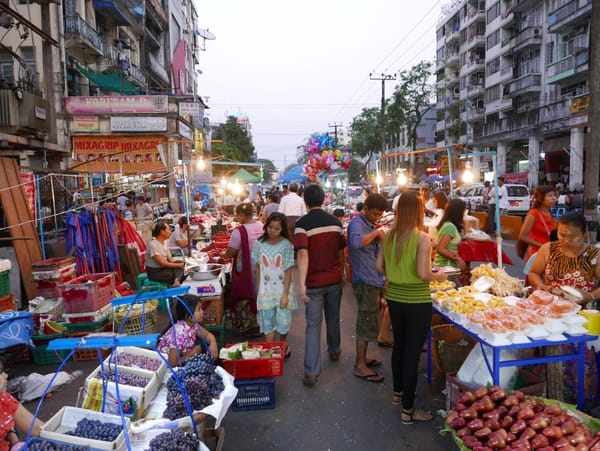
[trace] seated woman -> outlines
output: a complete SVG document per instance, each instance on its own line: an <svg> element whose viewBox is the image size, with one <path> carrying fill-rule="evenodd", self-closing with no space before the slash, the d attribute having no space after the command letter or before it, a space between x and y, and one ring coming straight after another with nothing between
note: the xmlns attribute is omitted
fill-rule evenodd
<svg viewBox="0 0 600 451"><path fill-rule="evenodd" d="M39 436L40 429L43 423L38 419L34 419L34 416L26 409L12 395L6 391L7 385L8 377L4 369L2 361L0 359L0 451L7 451L12 447L21 441L15 427L22 435L23 440L28 433L33 421L32 437Z"/></svg>
<svg viewBox="0 0 600 451"><path fill-rule="evenodd" d="M218 358L218 349L216 337L200 325L203 320L203 314L201 298L195 295L188 294L181 297L177 302L175 310L175 315L176 323L172 326L161 336L157 349L162 353L167 354L169 363L173 366L178 366L180 359L182 364L188 359L196 354L206 353L207 351L204 340L208 346L208 350L214 360ZM191 310L193 317L189 314Z"/></svg>
<svg viewBox="0 0 600 451"><path fill-rule="evenodd" d="M439 267L444 266L450 266L457 267L463 270L467 269L467 266L458 253L458 245L461 240L461 233L463 229L463 219L466 208L466 204L461 199L453 199L448 202L437 233L436 240L436 255L434 261L434 265Z"/></svg>
<svg viewBox="0 0 600 451"><path fill-rule="evenodd" d="M184 262L175 262L166 244L171 234L168 224L159 221L154 227L152 233L153 238L148 245L146 251L145 266L148 279L159 282L164 282L172 286L180 286L184 278Z"/></svg>
<svg viewBox="0 0 600 451"><path fill-rule="evenodd" d="M585 238L587 231L587 223L584 215L580 213L569 213L559 218L557 231L558 241L549 242L542 245L539 250L528 275L529 281L534 289L539 289L551 292L555 294L562 294L560 287L565 285L577 289L581 294L581 299L578 303L585 304L600 298L600 290L597 285L600 278L600 250L594 246L585 242Z"/></svg>

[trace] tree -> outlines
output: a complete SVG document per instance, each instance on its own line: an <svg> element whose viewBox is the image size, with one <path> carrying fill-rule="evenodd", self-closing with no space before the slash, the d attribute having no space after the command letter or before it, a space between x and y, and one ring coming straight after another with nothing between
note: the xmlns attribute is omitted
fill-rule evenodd
<svg viewBox="0 0 600 451"><path fill-rule="evenodd" d="M365 158L369 162L375 152L379 150L381 143L381 138L380 131L381 127L380 118L380 109L375 107L370 108L363 108L360 114L353 119L350 126L351 146L351 154L355 157Z"/></svg>
<svg viewBox="0 0 600 451"><path fill-rule="evenodd" d="M350 183L360 183L363 176L364 176L365 166L361 161L353 158L351 161L350 167L348 171L348 178Z"/></svg>
<svg viewBox="0 0 600 451"><path fill-rule="evenodd" d="M431 81L432 77L432 73L433 63L429 61L421 61L409 70L400 72L400 83L395 89L388 109L399 115L409 130L409 142L413 150L416 149L418 139L417 130L423 116L431 107L435 94L435 87Z"/></svg>
<svg viewBox="0 0 600 451"><path fill-rule="evenodd" d="M272 183L273 179L273 174L278 171L277 170L276 166L274 164L271 160L267 159L258 159L257 162L263 164L263 183L268 184Z"/></svg>
<svg viewBox="0 0 600 451"><path fill-rule="evenodd" d="M221 140L224 142L218 143L214 143L212 147L214 156L222 156L226 159L237 161L246 161L244 162L254 161L253 155L255 148L250 137L245 128L239 125L235 117L229 116L225 124L220 124L217 129L214 136L214 140Z"/></svg>

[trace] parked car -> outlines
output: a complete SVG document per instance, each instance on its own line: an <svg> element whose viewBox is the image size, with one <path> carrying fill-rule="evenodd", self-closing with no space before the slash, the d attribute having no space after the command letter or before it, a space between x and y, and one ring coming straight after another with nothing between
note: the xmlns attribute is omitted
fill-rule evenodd
<svg viewBox="0 0 600 451"><path fill-rule="evenodd" d="M509 206L507 210L507 214L514 215L523 216L527 214L531 207L530 194L528 187L526 185L516 184L505 184L508 194ZM458 197L465 201L470 211L484 211L482 194L484 186L483 184L475 184L463 189Z"/></svg>
<svg viewBox="0 0 600 451"><path fill-rule="evenodd" d="M359 202L364 202L364 189L362 186L358 185L350 185L348 188L348 195L349 203L355 208L356 204Z"/></svg>

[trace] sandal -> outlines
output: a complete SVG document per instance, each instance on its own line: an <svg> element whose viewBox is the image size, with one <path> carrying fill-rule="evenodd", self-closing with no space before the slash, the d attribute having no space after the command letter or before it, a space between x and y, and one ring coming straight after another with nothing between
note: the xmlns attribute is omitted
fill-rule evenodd
<svg viewBox="0 0 600 451"><path fill-rule="evenodd" d="M354 375L357 377L369 382L375 383L379 383L383 382L384 378L383 376L375 372L365 375L361 375L355 372Z"/></svg>
<svg viewBox="0 0 600 451"><path fill-rule="evenodd" d="M392 405L397 406L397 405L401 405L403 396L403 392L393 392L392 399Z"/></svg>
<svg viewBox="0 0 600 451"><path fill-rule="evenodd" d="M433 420L433 416L431 412L413 408L414 409L402 409L401 414L401 420L403 424L412 424L415 422L427 422Z"/></svg>
<svg viewBox="0 0 600 451"><path fill-rule="evenodd" d="M284 358L287 359L291 357L291 352L290 348L286 345L284 353Z"/></svg>

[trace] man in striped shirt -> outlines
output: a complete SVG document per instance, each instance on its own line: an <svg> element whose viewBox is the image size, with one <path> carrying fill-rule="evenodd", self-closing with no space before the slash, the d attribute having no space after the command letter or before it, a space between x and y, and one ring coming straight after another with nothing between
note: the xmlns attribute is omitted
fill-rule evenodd
<svg viewBox="0 0 600 451"><path fill-rule="evenodd" d="M305 333L304 384L310 386L317 382L321 369L320 339L321 335L321 327L324 311L327 331L327 350L331 361L338 361L340 356L340 309L343 280L343 269L345 265L344 248L346 244L341 223L335 216L323 211L322 206L325 195L321 185L311 185L305 191L304 198L308 212L295 223L294 244L297 253L297 262L299 278L298 296L305 304L306 329Z"/></svg>

